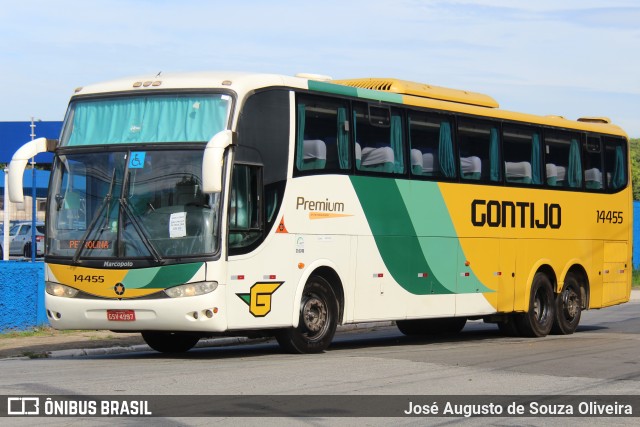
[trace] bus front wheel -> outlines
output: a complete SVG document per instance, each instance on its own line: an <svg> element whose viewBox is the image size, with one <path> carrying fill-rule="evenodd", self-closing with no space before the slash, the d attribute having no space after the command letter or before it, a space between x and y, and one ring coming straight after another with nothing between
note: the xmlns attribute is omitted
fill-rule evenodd
<svg viewBox="0 0 640 427"><path fill-rule="evenodd" d="M191 334L167 332L142 332L141 334L144 340L153 350L164 353L180 353L188 351L198 343L200 337Z"/></svg>
<svg viewBox="0 0 640 427"><path fill-rule="evenodd" d="M280 330L276 334L276 338L280 346L285 350L292 353L316 353L324 351L331 343L337 326L338 316L338 303L334 292L328 281L320 276L311 276L305 285L301 301L299 323L297 327Z"/></svg>
<svg viewBox="0 0 640 427"><path fill-rule="evenodd" d="M556 296L555 313L555 320L551 332L555 334L559 334L566 335L574 333L580 321L582 308L580 287L576 276L572 273L568 273L565 279L564 286L561 292Z"/></svg>
<svg viewBox="0 0 640 427"><path fill-rule="evenodd" d="M528 311L517 317L517 321L518 329L522 336L535 337L544 337L550 333L555 317L555 302L553 289L550 280L544 273L538 272L534 277L531 289L531 293L529 307Z"/></svg>

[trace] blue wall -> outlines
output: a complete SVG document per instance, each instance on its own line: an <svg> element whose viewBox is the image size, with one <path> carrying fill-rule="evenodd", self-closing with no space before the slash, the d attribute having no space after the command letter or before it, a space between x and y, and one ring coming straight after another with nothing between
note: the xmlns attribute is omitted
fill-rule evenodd
<svg viewBox="0 0 640 427"><path fill-rule="evenodd" d="M44 303L44 262L0 261L0 314L0 333L9 330L24 330L43 325L48 325Z"/></svg>
<svg viewBox="0 0 640 427"><path fill-rule="evenodd" d="M633 234L633 257L632 261L634 270L640 268L640 201L634 201L633 204L634 217Z"/></svg>

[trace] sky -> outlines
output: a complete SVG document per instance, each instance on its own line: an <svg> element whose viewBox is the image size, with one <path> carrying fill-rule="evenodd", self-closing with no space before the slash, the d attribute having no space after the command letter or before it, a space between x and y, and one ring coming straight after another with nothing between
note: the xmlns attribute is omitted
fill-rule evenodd
<svg viewBox="0 0 640 427"><path fill-rule="evenodd" d="M161 72L218 70L264 72L291 75L302 72L328 75L334 78L390 77L488 94L497 100L504 109L542 115L560 115L570 119L587 116L608 116L632 137L640 138L640 2L636 0L421 0L260 1L176 0L0 0L0 121L62 120L70 97L77 86L128 76Z"/></svg>

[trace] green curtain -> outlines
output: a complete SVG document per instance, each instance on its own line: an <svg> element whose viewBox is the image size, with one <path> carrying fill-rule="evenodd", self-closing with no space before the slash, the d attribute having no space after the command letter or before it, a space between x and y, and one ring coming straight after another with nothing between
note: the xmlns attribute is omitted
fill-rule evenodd
<svg viewBox="0 0 640 427"><path fill-rule="evenodd" d="M580 148L577 139L571 139L570 146L568 167L567 176L568 183L571 188L580 188L582 185L582 170L580 154Z"/></svg>
<svg viewBox="0 0 640 427"><path fill-rule="evenodd" d="M348 133L345 127L347 120L347 115L346 108L338 108L337 115L337 147L338 153L339 165L341 169L348 169L350 165L349 164L349 142Z"/></svg>
<svg viewBox="0 0 640 427"><path fill-rule="evenodd" d="M615 158L614 171L612 179L612 185L613 189L619 189L623 187L626 183L625 164L623 148L619 145L615 149Z"/></svg>
<svg viewBox="0 0 640 427"><path fill-rule="evenodd" d="M439 166L445 177L454 178L456 173L451 127L448 121L443 121L440 126L438 156Z"/></svg>
<svg viewBox="0 0 640 427"><path fill-rule="evenodd" d="M394 173L400 173L404 172L404 161L403 157L402 136L402 121L400 116L395 116L395 115L391 117L390 129L391 133L390 137L391 143L391 147L393 151L394 157Z"/></svg>
<svg viewBox="0 0 640 427"><path fill-rule="evenodd" d="M219 95L187 95L183 96L164 96L130 97L112 99L76 101L72 106L72 126L70 136L60 144L63 146L76 146L104 144L193 142L205 142L218 132L226 128L230 100Z"/></svg>
<svg viewBox="0 0 640 427"><path fill-rule="evenodd" d="M542 184L541 169L541 151L540 136L537 132L532 135L531 161L532 171L532 184Z"/></svg>
<svg viewBox="0 0 640 427"><path fill-rule="evenodd" d="M499 160L499 143L498 128L491 128L490 133L490 147L489 145L490 153L490 181L500 181L501 170L501 166Z"/></svg>
<svg viewBox="0 0 640 427"><path fill-rule="evenodd" d="M357 133L357 114L355 110L355 108L352 112L352 119L353 137L355 144L358 144ZM359 170L361 165L361 158L354 158L355 165L357 170ZM354 154L355 152L355 147L354 149Z"/></svg>
<svg viewBox="0 0 640 427"><path fill-rule="evenodd" d="M297 154L296 161L296 166L298 170L304 170L304 143L305 123L306 119L305 115L306 113L305 104L298 104L297 109L297 129L296 150Z"/></svg>

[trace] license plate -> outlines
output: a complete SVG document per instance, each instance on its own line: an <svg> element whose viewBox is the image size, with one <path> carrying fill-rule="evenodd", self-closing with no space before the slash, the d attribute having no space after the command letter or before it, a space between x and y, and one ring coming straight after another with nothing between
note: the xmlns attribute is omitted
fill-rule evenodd
<svg viewBox="0 0 640 427"><path fill-rule="evenodd" d="M110 321L135 321L135 310L107 310L107 319Z"/></svg>

